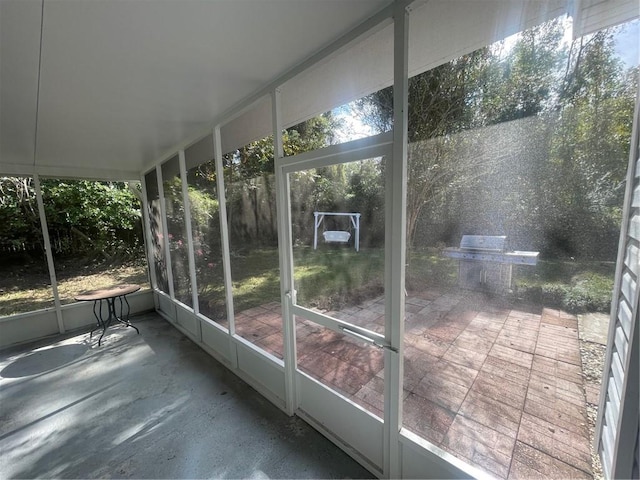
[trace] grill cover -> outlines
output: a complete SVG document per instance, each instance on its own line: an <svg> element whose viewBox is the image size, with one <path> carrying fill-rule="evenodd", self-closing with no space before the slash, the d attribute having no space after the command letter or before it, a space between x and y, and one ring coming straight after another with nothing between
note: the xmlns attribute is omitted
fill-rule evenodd
<svg viewBox="0 0 640 480"><path fill-rule="evenodd" d="M498 291L505 291L512 288L512 265L536 265L538 252L515 251L511 252L505 252L506 236L463 235L459 247L446 248L442 255L459 260L458 282L460 287L465 288Z"/></svg>

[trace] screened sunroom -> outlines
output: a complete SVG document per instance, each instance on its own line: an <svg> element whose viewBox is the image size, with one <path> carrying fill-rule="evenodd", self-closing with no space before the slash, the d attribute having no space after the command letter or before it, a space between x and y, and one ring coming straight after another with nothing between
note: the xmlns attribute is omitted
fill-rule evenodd
<svg viewBox="0 0 640 480"><path fill-rule="evenodd" d="M638 477L638 318L640 257L639 68L640 12L636 1L401 0L293 1L136 1L2 0L0 7L1 108L0 345L4 352L74 334L94 350L133 338L145 342L145 323L136 324L136 315L153 313L288 415L303 419L378 478L542 477L619 478ZM96 324L95 303L76 300L85 292L124 284L137 286L125 299L132 324L141 329L116 338L106 329L100 343L88 333ZM11 442L12 430L0 432L0 442Z"/></svg>

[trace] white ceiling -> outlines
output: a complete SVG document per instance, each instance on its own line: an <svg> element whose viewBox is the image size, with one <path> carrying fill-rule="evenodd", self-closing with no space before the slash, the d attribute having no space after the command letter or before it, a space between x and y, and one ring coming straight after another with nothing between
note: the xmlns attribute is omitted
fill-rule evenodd
<svg viewBox="0 0 640 480"><path fill-rule="evenodd" d="M113 178L138 178L140 172L186 138L211 126L211 122L285 72L320 50L387 5L388 0L45 0L0 0L0 174L39 173L48 175Z"/></svg>

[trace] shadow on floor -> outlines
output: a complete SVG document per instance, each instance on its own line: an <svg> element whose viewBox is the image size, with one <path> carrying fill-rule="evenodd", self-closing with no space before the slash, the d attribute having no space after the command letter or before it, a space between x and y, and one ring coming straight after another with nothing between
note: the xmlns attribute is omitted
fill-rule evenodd
<svg viewBox="0 0 640 480"><path fill-rule="evenodd" d="M140 329L141 335L125 327L109 328L100 348L96 342L87 343L88 332L50 343L41 356L27 347L0 353L0 448L3 457L0 466L0 478L371 478L371 474L299 418L287 416L156 314L131 319Z"/></svg>
<svg viewBox="0 0 640 480"><path fill-rule="evenodd" d="M7 378L18 378L47 372L59 368L72 362L84 355L89 347L87 344L77 344L73 345L63 345L40 349L29 355L19 358L5 367L0 372L0 377Z"/></svg>

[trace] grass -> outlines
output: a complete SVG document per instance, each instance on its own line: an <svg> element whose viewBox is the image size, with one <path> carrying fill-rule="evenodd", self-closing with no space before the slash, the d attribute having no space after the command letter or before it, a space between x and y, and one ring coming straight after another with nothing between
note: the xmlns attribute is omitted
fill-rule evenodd
<svg viewBox="0 0 640 480"><path fill-rule="evenodd" d="M279 259L277 249L261 248L235 254L231 259L231 270L233 283L234 311L240 311L274 301L280 302L280 286Z"/></svg>
<svg viewBox="0 0 640 480"><path fill-rule="evenodd" d="M326 309L340 308L368 295L383 293L383 282L384 254L380 249L357 252L344 248L329 248L315 251L309 247L296 247L294 251L294 275L298 301L301 305ZM262 248L244 251L236 251L231 258L231 267L234 302L234 310L238 312L267 303L280 301L280 278L278 253L276 249ZM224 290L221 276L209 277L205 287L199 285L201 308L204 301L208 310L219 318L224 311Z"/></svg>
<svg viewBox="0 0 640 480"><path fill-rule="evenodd" d="M561 309L573 313L594 312L609 313L615 272L615 262L585 261L539 260L535 267L525 266L513 266L514 290L511 297L515 300ZM407 290L419 290L425 286L454 287L457 282L457 261L443 257L438 249L415 250L409 253L406 280Z"/></svg>
<svg viewBox="0 0 640 480"><path fill-rule="evenodd" d="M82 292L102 288L121 283L135 283L141 285L145 288L149 288L146 267L139 262L107 267L101 266L78 266L78 259L56 262L57 268L56 272L59 297L62 304L74 303L75 296ZM0 317L52 307L54 304L49 275L41 271L42 267L31 265L26 267L16 268L3 268L0 274Z"/></svg>
<svg viewBox="0 0 640 480"><path fill-rule="evenodd" d="M315 251L308 246L294 248L294 274L298 303L305 306L333 310L356 304L383 293L384 253L382 249L362 249L359 253L348 247L322 247ZM609 312L615 265L610 262L540 261L536 267L514 267L515 288L513 295L515 299L541 305L560 308L575 313L588 311ZM231 260L234 302L234 310L238 312L267 303L280 301L280 278L278 252L274 247L233 252ZM72 303L74 296L83 291L110 286L116 283L136 283L148 285L145 265L139 263L107 268L74 266L74 262L58 263L59 291L62 303ZM23 267L19 269L3 268L0 278L0 316L35 310L53 305L48 275ZM408 291L418 291L427 287L451 288L457 284L457 261L443 257L438 249L426 249L407 252L406 287ZM224 286L221 265L199 282L200 310L214 320L226 318Z"/></svg>
<svg viewBox="0 0 640 480"><path fill-rule="evenodd" d="M444 257L441 253L439 249L433 248L429 249L412 250L407 253L407 264L405 281L407 290L412 291L420 291L426 286L432 287L434 286L446 288L454 286L457 282L458 262L450 258Z"/></svg>
<svg viewBox="0 0 640 480"><path fill-rule="evenodd" d="M362 249L359 253L350 248L340 247L323 247L315 251L310 247L296 247L294 254L294 276L297 293L297 300L300 305L330 310L342 308L382 294L384 290L384 251L380 249Z"/></svg>

